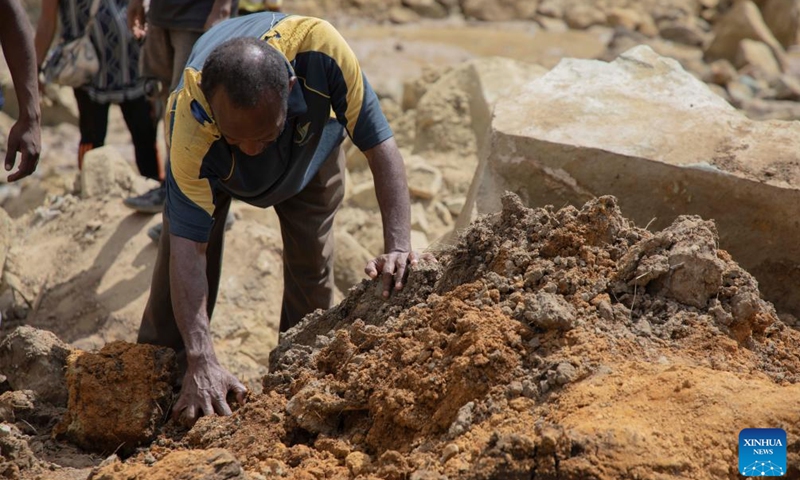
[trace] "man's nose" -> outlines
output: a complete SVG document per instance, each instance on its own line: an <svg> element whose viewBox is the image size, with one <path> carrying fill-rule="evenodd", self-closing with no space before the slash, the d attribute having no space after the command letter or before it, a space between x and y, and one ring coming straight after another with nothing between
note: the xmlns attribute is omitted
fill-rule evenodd
<svg viewBox="0 0 800 480"><path fill-rule="evenodd" d="M245 154L249 156L253 156L259 154L264 150L265 146L264 142L241 142L238 146L241 151Z"/></svg>

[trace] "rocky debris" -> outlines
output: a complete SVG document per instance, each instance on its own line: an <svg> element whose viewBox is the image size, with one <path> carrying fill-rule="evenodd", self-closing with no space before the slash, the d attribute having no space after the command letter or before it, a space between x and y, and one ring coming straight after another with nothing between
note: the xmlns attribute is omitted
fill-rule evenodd
<svg viewBox="0 0 800 480"><path fill-rule="evenodd" d="M800 253L792 242L777 242L800 235L787 208L799 199L797 170L790 166L798 164L796 140L800 134L793 124L751 121L671 60L660 56L644 45L628 51L611 63L583 60L566 60L539 80L529 83L512 99L501 99L496 106L491 136L493 148L484 159L467 202L467 209L476 201L479 214L501 210L498 199L504 190L519 192L527 205L580 205L594 195L613 193L637 224L664 229L681 214L692 214L715 220L722 246L757 278L766 298L788 313L800 312L800 298L785 287L794 277L794 260ZM742 99L749 106L757 99Z"/></svg>
<svg viewBox="0 0 800 480"><path fill-rule="evenodd" d="M35 409L35 402L36 394L30 390L18 390L16 391L10 391L0 394L0 422L13 423L19 418L25 420Z"/></svg>
<svg viewBox="0 0 800 480"><path fill-rule="evenodd" d="M240 463L245 475L329 478L517 478L531 474L567 478L621 479L632 467L642 478L662 472L665 458L691 459L669 464L676 474L701 479L735 477L733 453L723 455L697 446L735 437L741 427L739 410L763 422L778 421L795 435L798 413L783 398L800 393L800 334L780 323L772 306L759 298L756 281L719 248L713 222L683 216L665 230L651 233L623 217L613 196L597 198L580 207L527 209L515 194L502 197L502 211L480 218L439 256L440 264L415 269L406 288L385 301L375 299L375 286L362 281L338 307L309 316L286 334L273 356L264 394L256 395L230 417L203 417L177 446L166 440L113 467L111 479L128 478L169 465L174 478L196 467L199 454L225 449ZM702 427L688 430L675 419L694 411ZM743 408L768 401L768 409ZM197 454L176 457L184 447ZM638 441L632 432L643 432L647 442ZM537 321L561 317L565 322Z"/></svg>
<svg viewBox="0 0 800 480"><path fill-rule="evenodd" d="M84 156L83 167L80 177L81 185L81 197L85 199L96 197L115 196L119 197L129 195L133 191L136 174L130 164L123 158L116 148L109 146L105 146L88 151Z"/></svg>
<svg viewBox="0 0 800 480"><path fill-rule="evenodd" d="M42 463L35 456L24 436L15 426L4 423L0 423L0 478L15 480L22 479L24 474L28 474Z"/></svg>
<svg viewBox="0 0 800 480"><path fill-rule="evenodd" d="M94 470L87 480L194 480L198 479L207 480L245 480L251 478L245 475L239 462L227 451L223 449L209 449L207 450L188 450L169 453L163 459L152 466L138 465L134 468L127 467L117 460Z"/></svg>
<svg viewBox="0 0 800 480"><path fill-rule="evenodd" d="M409 165L407 175L409 190L412 196L424 200L431 200L437 197L442 187L443 178L441 172L438 168L422 163L414 165Z"/></svg>
<svg viewBox="0 0 800 480"><path fill-rule="evenodd" d="M461 3L461 7L464 17L487 21L528 20L535 18L538 1L521 2L514 0L463 0Z"/></svg>
<svg viewBox="0 0 800 480"><path fill-rule="evenodd" d="M88 450L97 452L129 454L139 445L152 439L170 411L177 369L174 351L170 349L148 345L126 343L117 341L106 344L98 353L78 351L71 354L68 360L66 377L69 390L69 402L66 414L59 425L54 429L54 434Z"/></svg>
<svg viewBox="0 0 800 480"><path fill-rule="evenodd" d="M734 7L721 19L714 26L714 38L705 50L705 58L710 61L724 58L735 63L740 42L745 39L750 39L762 42L768 46L781 64L785 64L785 50L766 24L757 5L749 0L743 0L735 3Z"/></svg>
<svg viewBox="0 0 800 480"><path fill-rule="evenodd" d="M753 77L759 79L763 79L769 82L777 80L781 75L781 67L767 44L749 39L743 39L739 44L739 49L737 53L735 64L740 71Z"/></svg>
<svg viewBox="0 0 800 480"><path fill-rule="evenodd" d="M4 337L0 345L0 370L6 377L12 389L17 390L30 390L34 392L39 400L61 406L66 405L68 396L64 370L72 348L63 342L52 333L26 326L17 328Z"/></svg>
<svg viewBox="0 0 800 480"><path fill-rule="evenodd" d="M766 24L775 37L783 47L788 49L789 47L798 43L798 34L800 31L800 1L796 0L767 0L762 2L761 9L764 20Z"/></svg>

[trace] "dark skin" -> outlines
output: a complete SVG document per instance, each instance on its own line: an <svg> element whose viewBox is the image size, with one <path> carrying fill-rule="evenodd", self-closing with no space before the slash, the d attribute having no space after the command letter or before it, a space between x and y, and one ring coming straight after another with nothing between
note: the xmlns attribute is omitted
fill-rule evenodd
<svg viewBox="0 0 800 480"><path fill-rule="evenodd" d="M32 174L37 167L41 151L40 107L39 102L36 55L34 49L32 30L24 10L17 0L0 0L0 44L2 44L5 58L10 70L20 110L18 119L8 133L5 166L6 171L11 171L15 166L18 151L21 158L17 172L8 176L8 181L13 182Z"/></svg>
<svg viewBox="0 0 800 480"><path fill-rule="evenodd" d="M210 323L205 309L208 293L205 257L207 243L200 243L170 234L170 284L176 321L186 347L188 364L180 397L173 410L173 417L189 427L201 416L214 414L229 415L230 408L225 400L228 393L234 392L240 404L244 402L246 390L236 377L220 365L216 357L210 332ZM364 271L372 278L383 277L383 296L388 297L391 289L401 290L407 265L416 265L417 259L410 246L410 202L402 157L393 137L364 152L372 170L384 228L385 253L370 261ZM231 103L226 92L220 87L209 99L211 110L220 132L227 142L250 156L264 151L280 134L285 123L286 107L274 108L279 102L277 97L267 96L258 107L250 109L238 108ZM291 78L290 88L297 79Z"/></svg>

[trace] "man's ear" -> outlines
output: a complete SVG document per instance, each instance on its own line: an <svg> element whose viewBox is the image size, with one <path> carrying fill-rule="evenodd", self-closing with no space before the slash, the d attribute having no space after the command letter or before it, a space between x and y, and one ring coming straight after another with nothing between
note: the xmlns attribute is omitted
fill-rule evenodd
<svg viewBox="0 0 800 480"><path fill-rule="evenodd" d="M291 92L291 90L294 86L297 80L297 78L296 76L292 76L291 78L290 76L288 87L289 85L289 89Z"/></svg>

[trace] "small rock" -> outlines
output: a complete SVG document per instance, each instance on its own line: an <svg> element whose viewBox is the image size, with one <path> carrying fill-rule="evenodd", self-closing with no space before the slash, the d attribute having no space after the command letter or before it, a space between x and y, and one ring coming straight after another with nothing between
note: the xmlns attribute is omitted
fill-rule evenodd
<svg viewBox="0 0 800 480"><path fill-rule="evenodd" d="M555 380L558 385L562 386L567 384L574 380L577 376L577 371L575 367L569 363L560 363L556 369L556 373Z"/></svg>
<svg viewBox="0 0 800 480"><path fill-rule="evenodd" d="M800 100L800 80L794 76L786 75L781 75L776 81L774 85L775 93L775 98L779 100L791 100L795 101Z"/></svg>
<svg viewBox="0 0 800 480"><path fill-rule="evenodd" d="M460 449L458 445L454 443L449 443L451 444L446 445L442 453L441 459L441 463L445 463L459 453Z"/></svg>
<svg viewBox="0 0 800 480"><path fill-rule="evenodd" d="M447 16L448 12L445 6L435 0L403 0L402 4L410 9L422 17L439 19Z"/></svg>
<svg viewBox="0 0 800 480"><path fill-rule="evenodd" d="M606 23L607 19L605 13L601 10L591 5L577 4L567 10L564 17L567 24L570 28L583 30L595 25L602 25Z"/></svg>
<svg viewBox="0 0 800 480"><path fill-rule="evenodd" d="M408 173L408 184L409 190L412 195L422 199L432 199L437 196L442 186L443 179L441 171L437 168L426 164L418 164L410 167Z"/></svg>
<svg viewBox="0 0 800 480"><path fill-rule="evenodd" d="M410 23L419 21L420 17L418 13L410 9L402 7L393 7L389 12L389 19L392 23L401 24Z"/></svg>
<svg viewBox="0 0 800 480"><path fill-rule="evenodd" d="M631 31L636 31L636 30L642 22L642 14L635 10L627 8L612 8L607 14L607 21L609 26L614 27L621 27Z"/></svg>
<svg viewBox="0 0 800 480"><path fill-rule="evenodd" d="M747 69L742 71L757 79L763 79L769 81L779 78L781 75L781 68L772 51L769 46L761 42L748 39L743 39L740 43L735 62L735 66L740 69Z"/></svg>
<svg viewBox="0 0 800 480"><path fill-rule="evenodd" d="M707 74L703 80L708 83L724 86L734 80L738 75L736 69L731 62L725 59L721 59L713 62L709 65L709 69Z"/></svg>
<svg viewBox="0 0 800 480"><path fill-rule="evenodd" d="M356 476L363 474L372 463L371 457L365 453L359 452L351 452L345 459L345 464L352 474Z"/></svg>
<svg viewBox="0 0 800 480"><path fill-rule="evenodd" d="M371 210L375 209L379 207L374 185L374 182L370 180L362 183L353 187L349 200L352 205L356 207Z"/></svg>
<svg viewBox="0 0 800 480"><path fill-rule="evenodd" d="M685 22L670 22L660 27L659 32L660 36L664 39L690 46L700 46L704 45L707 36L706 32L702 31L696 24Z"/></svg>
<svg viewBox="0 0 800 480"><path fill-rule="evenodd" d="M550 32L561 33L565 32L569 30L569 28L565 21L560 18L555 18L543 15L538 15L535 20L544 30Z"/></svg>

